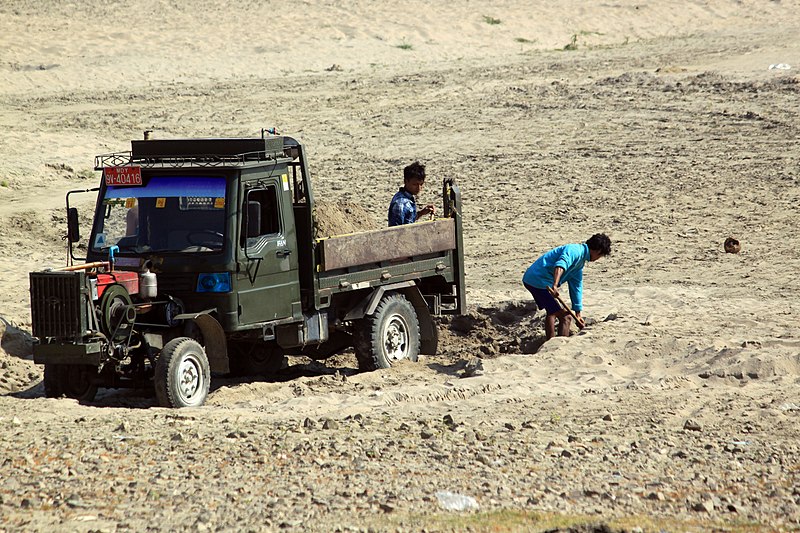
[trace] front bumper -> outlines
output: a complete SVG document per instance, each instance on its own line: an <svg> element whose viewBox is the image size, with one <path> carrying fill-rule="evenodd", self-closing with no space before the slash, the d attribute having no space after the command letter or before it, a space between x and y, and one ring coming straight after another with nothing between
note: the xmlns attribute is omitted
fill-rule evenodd
<svg viewBox="0 0 800 533"><path fill-rule="evenodd" d="M33 346L34 362L38 364L59 364L76 365L74 364L101 366L102 358L102 346L100 342L75 344L71 343L67 344L58 343L42 344L37 344Z"/></svg>

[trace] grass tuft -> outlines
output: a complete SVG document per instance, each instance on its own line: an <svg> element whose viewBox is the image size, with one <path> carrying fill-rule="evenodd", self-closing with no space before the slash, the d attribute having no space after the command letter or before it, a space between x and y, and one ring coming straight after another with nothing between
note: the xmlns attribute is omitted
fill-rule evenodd
<svg viewBox="0 0 800 533"><path fill-rule="evenodd" d="M573 34L571 37L571 42L564 46L562 50L569 51L573 51L578 49L577 38L577 34Z"/></svg>
<svg viewBox="0 0 800 533"><path fill-rule="evenodd" d="M763 530L763 524L744 521L726 521L648 517L636 515L611 518L576 514L572 515L528 510L500 509L499 510L453 513L414 514L400 513L381 516L367 521L369 525L381 530L391 530L397 528L416 530L472 531L476 532L497 533L523 531L534 533L544 533L550 531L609 531L617 533L638 529L647 533L654 533L662 531L684 531L699 532L712 530L733 533L756 533Z"/></svg>

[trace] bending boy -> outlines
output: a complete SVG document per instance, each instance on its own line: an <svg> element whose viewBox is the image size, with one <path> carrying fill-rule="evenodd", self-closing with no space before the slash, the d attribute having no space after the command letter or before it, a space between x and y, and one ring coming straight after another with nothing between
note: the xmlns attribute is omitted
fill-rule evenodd
<svg viewBox="0 0 800 533"><path fill-rule="evenodd" d="M543 254L527 269L523 277L523 283L535 299L537 306L546 311L545 328L547 341L556 334L556 320L558 320L558 336L568 336L570 332L571 318L569 311L561 308L555 297L559 296L558 287L564 282L568 283L572 309L581 320L582 302L583 268L586 263L595 261L611 254L611 240L604 234L595 234L584 243L562 245Z"/></svg>

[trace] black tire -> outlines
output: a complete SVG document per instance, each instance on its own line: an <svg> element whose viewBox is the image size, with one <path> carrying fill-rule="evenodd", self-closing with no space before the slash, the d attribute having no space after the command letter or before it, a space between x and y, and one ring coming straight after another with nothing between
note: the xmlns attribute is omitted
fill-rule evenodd
<svg viewBox="0 0 800 533"><path fill-rule="evenodd" d="M403 295L394 293L384 295L373 314L357 322L354 332L354 347L360 370L365 371L389 368L397 361L404 360L418 361L420 345L420 331L418 318L412 305Z"/></svg>
<svg viewBox="0 0 800 533"><path fill-rule="evenodd" d="M45 364L44 380L45 395L50 398L56 398L65 397L75 399L81 402L90 402L95 398L98 388L96 380L98 374L96 366L88 365Z"/></svg>
<svg viewBox="0 0 800 533"><path fill-rule="evenodd" d="M201 406L205 401L208 394L210 383L210 368L206 354L202 346L193 339L186 337L179 337L168 342L159 354L155 370L154 383L156 396L160 406L173 408Z"/></svg>
<svg viewBox="0 0 800 533"><path fill-rule="evenodd" d="M235 341L229 343L229 364L231 376L271 375L280 370L284 365L285 357L281 348L275 344L269 344L262 341Z"/></svg>

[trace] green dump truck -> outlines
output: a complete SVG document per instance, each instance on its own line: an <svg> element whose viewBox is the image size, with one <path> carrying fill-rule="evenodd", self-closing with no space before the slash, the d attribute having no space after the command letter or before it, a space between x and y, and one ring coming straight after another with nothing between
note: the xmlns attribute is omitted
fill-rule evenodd
<svg viewBox="0 0 800 533"><path fill-rule="evenodd" d="M35 363L43 364L46 396L92 401L99 387L113 388L154 386L159 405L171 407L200 406L207 397L212 375L265 375L278 370L288 355L304 355L320 360L353 347L361 371L387 368L397 361L435 353L439 341L433 315L462 313L465 303L460 191L452 178L442 181L442 218L403 226L323 238L317 235L315 201L303 145L290 136L263 136L259 138L134 140L129 151L96 156L95 169L103 172L99 188L67 194L69 266L30 273L31 308ZM69 206L72 194L97 193L96 208L88 243L81 239L76 208ZM85 245L85 257L75 257Z"/></svg>

